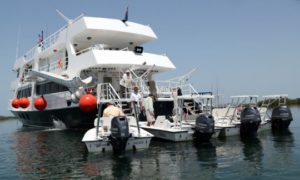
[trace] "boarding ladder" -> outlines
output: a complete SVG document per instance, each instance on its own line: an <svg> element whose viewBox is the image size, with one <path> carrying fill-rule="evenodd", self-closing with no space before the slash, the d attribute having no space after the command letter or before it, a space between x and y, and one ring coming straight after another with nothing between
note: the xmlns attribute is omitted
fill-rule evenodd
<svg viewBox="0 0 300 180"><path fill-rule="evenodd" d="M121 108L121 99L119 95L114 88L110 83L101 83L97 85L97 102L114 102L114 104Z"/></svg>
<svg viewBox="0 0 300 180"><path fill-rule="evenodd" d="M192 95L196 95L194 96L196 97L203 94L197 92L195 88L190 84L188 83L184 83L177 81L156 81L156 85L157 93L158 97L165 98L172 98L172 94L174 91L178 91L175 93L179 96L191 95L191 98L183 99L183 102L182 107L184 111L189 114L195 115L201 113L203 110L204 99L198 98L193 98ZM177 94L179 89L181 94ZM203 105L200 107L198 106Z"/></svg>

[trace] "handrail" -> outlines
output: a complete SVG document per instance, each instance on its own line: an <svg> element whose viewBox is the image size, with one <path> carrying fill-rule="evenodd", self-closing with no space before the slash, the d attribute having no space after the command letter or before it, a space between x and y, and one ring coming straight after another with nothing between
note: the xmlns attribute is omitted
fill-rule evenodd
<svg viewBox="0 0 300 180"><path fill-rule="evenodd" d="M114 101L121 109L122 107L120 102L120 98L121 99L119 95L114 88L110 83L101 83L97 85L97 98L98 102L105 102Z"/></svg>
<svg viewBox="0 0 300 180"><path fill-rule="evenodd" d="M41 66L39 66L39 71L43 71L50 72L54 71L58 69L63 69L64 71L66 64L66 59L68 59L68 56L61 58L64 60L63 64L63 68L58 67L59 60L55 61L52 61L51 63Z"/></svg>
<svg viewBox="0 0 300 180"><path fill-rule="evenodd" d="M183 84L179 82L175 81L156 81L156 85L157 93L162 96L168 94L166 95L171 95L173 89L176 88L176 89L179 88L181 89L183 95L186 94L192 94L199 95L199 93L197 91L191 84L187 83Z"/></svg>
<svg viewBox="0 0 300 180"><path fill-rule="evenodd" d="M59 36L60 32L61 32L68 27L68 24L66 24L58 30L53 33L49 36L44 39L41 44L39 44L35 45L35 46L25 53L24 53L23 57L22 56L16 59L17 62L20 58L24 58L25 58L25 62L32 59L36 53L36 51L39 47L40 48L42 52L43 51L47 49L53 45L55 43ZM72 22L73 23L77 21L84 16L82 13L81 15L75 18Z"/></svg>

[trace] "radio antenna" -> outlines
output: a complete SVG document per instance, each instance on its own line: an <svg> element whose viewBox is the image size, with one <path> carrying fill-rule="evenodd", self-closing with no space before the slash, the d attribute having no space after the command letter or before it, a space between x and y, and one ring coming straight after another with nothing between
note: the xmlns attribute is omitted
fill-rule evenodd
<svg viewBox="0 0 300 180"><path fill-rule="evenodd" d="M56 8L56 12L69 24L71 24L73 20L64 15L64 14L57 9Z"/></svg>
<svg viewBox="0 0 300 180"><path fill-rule="evenodd" d="M17 35L17 39L16 50L16 60L18 58L19 54L19 44L20 34L21 28L19 24L19 26Z"/></svg>

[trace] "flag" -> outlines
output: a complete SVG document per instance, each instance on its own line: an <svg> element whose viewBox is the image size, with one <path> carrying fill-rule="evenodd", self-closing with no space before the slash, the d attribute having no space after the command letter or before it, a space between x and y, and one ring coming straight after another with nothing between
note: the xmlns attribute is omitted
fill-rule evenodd
<svg viewBox="0 0 300 180"><path fill-rule="evenodd" d="M126 21L128 21L128 6L127 8L124 19L122 20L125 24Z"/></svg>
<svg viewBox="0 0 300 180"><path fill-rule="evenodd" d="M38 42L37 42L40 47L42 43L42 37L39 33L38 38Z"/></svg>
<svg viewBox="0 0 300 180"><path fill-rule="evenodd" d="M43 31L41 31L41 34L38 34L38 46L42 46L43 40Z"/></svg>

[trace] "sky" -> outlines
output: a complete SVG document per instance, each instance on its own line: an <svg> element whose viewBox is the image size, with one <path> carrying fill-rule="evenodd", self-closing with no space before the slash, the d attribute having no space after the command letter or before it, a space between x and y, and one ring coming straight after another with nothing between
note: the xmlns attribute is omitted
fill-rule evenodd
<svg viewBox="0 0 300 180"><path fill-rule="evenodd" d="M290 99L300 97L300 0L164 0L38 0L3 0L0 9L0 20L2 24L0 30L1 41L0 46L0 56L1 60L0 73L1 86L0 91L0 115L11 115L7 109L9 100L12 96L10 84L15 78L15 74L11 71L17 53L20 56L30 49L36 44L39 33L43 30L45 35L50 35L67 23L55 12L56 8L72 20L83 13L88 16L122 19L128 5L129 9L129 21L135 22L151 26L158 37L157 40L144 45L144 51L161 54L166 53L178 69L159 75L155 79L164 80L183 75L198 66L198 70L192 74L190 81L198 91L213 91L223 95L225 99L231 95L252 94L262 95L275 94L289 94Z"/></svg>

